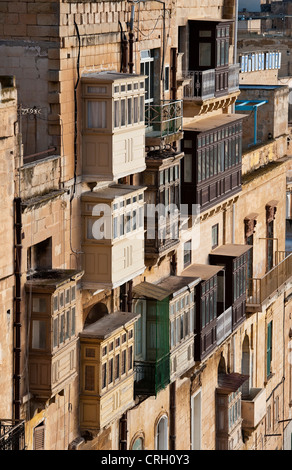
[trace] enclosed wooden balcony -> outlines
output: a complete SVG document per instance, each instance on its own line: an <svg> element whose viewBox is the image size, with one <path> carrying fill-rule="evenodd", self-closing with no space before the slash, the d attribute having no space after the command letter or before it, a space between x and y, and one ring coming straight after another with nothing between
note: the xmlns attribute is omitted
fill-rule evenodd
<svg viewBox="0 0 292 470"><path fill-rule="evenodd" d="M80 380L80 425L82 430L97 431L118 418L129 408L134 404L134 369L133 365L135 340L134 333L134 325L140 315L128 312L117 312L108 314L95 322L86 326L80 334L80 365L81 369Z"/></svg>
<svg viewBox="0 0 292 470"><path fill-rule="evenodd" d="M136 376L135 391L136 395L155 395L168 384L188 370L194 363L194 336L196 304L195 299L195 287L201 279L184 276L170 276L158 284L143 282L134 287L133 294L135 301L135 310L142 315L136 325L135 366Z"/></svg>
<svg viewBox="0 0 292 470"><path fill-rule="evenodd" d="M125 176L143 171L145 167L145 106L144 102L145 88L145 76L108 71L96 73L87 73L82 76L83 121L82 144L82 170L83 180L88 182L103 181L114 181Z"/></svg>
<svg viewBox="0 0 292 470"><path fill-rule="evenodd" d="M266 390L259 388L251 388L247 397L242 397L241 408L243 422L242 423L242 427L245 429L254 429L260 422L264 417L266 413Z"/></svg>
<svg viewBox="0 0 292 470"><path fill-rule="evenodd" d="M77 339L76 330L77 314L76 305L79 294L77 284L83 275L83 271L67 270L48 270L36 272L25 283L27 302L27 310L31 316L29 348L29 389L32 394L39 399L49 399L61 390L68 381L72 381L77 375Z"/></svg>
<svg viewBox="0 0 292 470"><path fill-rule="evenodd" d="M144 187L128 185L114 185L94 191L83 193L81 198L83 226L82 243L84 270L83 284L84 288L93 289L115 288L127 282L142 273L145 269L144 256Z"/></svg>
<svg viewBox="0 0 292 470"><path fill-rule="evenodd" d="M276 252L276 265L263 276L260 278L253 278L248 280L247 310L248 312L261 311L263 303L277 293L284 285L292 280L292 252Z"/></svg>

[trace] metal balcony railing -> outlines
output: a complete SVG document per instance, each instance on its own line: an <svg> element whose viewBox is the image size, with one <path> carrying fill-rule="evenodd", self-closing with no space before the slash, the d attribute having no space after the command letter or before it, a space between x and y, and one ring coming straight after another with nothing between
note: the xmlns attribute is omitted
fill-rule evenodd
<svg viewBox="0 0 292 470"><path fill-rule="evenodd" d="M0 420L0 450L25 450L25 432L24 421L18 420L2 419L4 420Z"/></svg>
<svg viewBox="0 0 292 470"><path fill-rule="evenodd" d="M215 95L215 69L210 69L203 71L190 71L184 72L184 78L189 79L189 83L184 88L184 99L196 99L203 100L213 98Z"/></svg>
<svg viewBox="0 0 292 470"><path fill-rule="evenodd" d="M203 71L187 71L183 73L184 77L189 80L188 84L184 86L184 100L204 100L214 98L220 90L218 88L218 82L216 86L216 75L221 73L219 69L210 69ZM240 68L239 64L231 64L228 68L228 84L226 90L227 93L231 93L239 90L239 72Z"/></svg>
<svg viewBox="0 0 292 470"><path fill-rule="evenodd" d="M222 313L217 319L216 331L217 345L221 344L232 332L232 307L230 307Z"/></svg>
<svg viewBox="0 0 292 470"><path fill-rule="evenodd" d="M146 133L146 137L159 138L164 138L176 134L181 131L182 125L183 110L182 109L182 100L162 100L159 104L151 103L145 103L145 117Z"/></svg>
<svg viewBox="0 0 292 470"><path fill-rule="evenodd" d="M292 277L292 252L283 252L279 251L281 252L277 252L275 257L277 264L261 278L253 278L248 280L248 286L247 305L259 305L263 303L267 298L276 292L278 288L279 288Z"/></svg>

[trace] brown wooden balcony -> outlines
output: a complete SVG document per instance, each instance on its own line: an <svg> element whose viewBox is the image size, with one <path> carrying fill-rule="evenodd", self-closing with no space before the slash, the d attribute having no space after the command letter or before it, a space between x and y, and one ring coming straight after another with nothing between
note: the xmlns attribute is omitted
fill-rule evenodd
<svg viewBox="0 0 292 470"><path fill-rule="evenodd" d="M292 278L292 252L276 252L276 265L261 278L253 278L248 280L248 293L246 306L248 312L257 311L261 308L262 304L287 282Z"/></svg>
<svg viewBox="0 0 292 470"><path fill-rule="evenodd" d="M25 430L24 421L22 420L0 419L0 450L25 450Z"/></svg>

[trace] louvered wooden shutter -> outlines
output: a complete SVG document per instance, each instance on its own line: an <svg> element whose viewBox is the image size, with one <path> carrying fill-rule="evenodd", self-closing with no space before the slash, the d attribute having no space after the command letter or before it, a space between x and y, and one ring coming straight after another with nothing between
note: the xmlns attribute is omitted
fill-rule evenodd
<svg viewBox="0 0 292 470"><path fill-rule="evenodd" d="M45 450L44 444L45 430L45 425L40 425L34 429L34 450Z"/></svg>

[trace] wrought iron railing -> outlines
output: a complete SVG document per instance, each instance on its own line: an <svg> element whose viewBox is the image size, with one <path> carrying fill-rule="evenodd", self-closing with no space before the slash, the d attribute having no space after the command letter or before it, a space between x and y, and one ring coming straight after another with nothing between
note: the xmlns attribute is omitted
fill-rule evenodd
<svg viewBox="0 0 292 470"><path fill-rule="evenodd" d="M151 103L145 103L145 117L146 133L146 137L151 137L164 138L175 134L181 131L182 125L183 110L182 109L182 100L162 100L159 104Z"/></svg>
<svg viewBox="0 0 292 470"><path fill-rule="evenodd" d="M292 252L276 252L276 259L279 263L276 265L261 278L253 278L248 280L248 287L247 304L258 305L262 304L267 298L276 292L278 288L279 288L292 277Z"/></svg>
<svg viewBox="0 0 292 470"><path fill-rule="evenodd" d="M217 345L221 344L232 332L232 307L230 307L224 311L217 319L216 331Z"/></svg>
<svg viewBox="0 0 292 470"><path fill-rule="evenodd" d="M4 419L0 421L0 450L25 450L25 432L24 421L20 420L14 420Z"/></svg>
<svg viewBox="0 0 292 470"><path fill-rule="evenodd" d="M170 380L170 361L169 354L168 354L159 360L155 361L134 361L135 377L135 394L156 395L162 389L167 386Z"/></svg>
<svg viewBox="0 0 292 470"><path fill-rule="evenodd" d="M184 100L192 100L196 99L203 100L214 98L216 95L217 91L219 91L218 82L216 86L216 73L220 75L221 71L216 69L209 69L204 71L187 71L182 73L184 77L189 80L189 83L184 86ZM239 64L231 64L228 68L228 84L226 90L227 93L231 93L235 91L239 90L239 72L240 68Z"/></svg>

